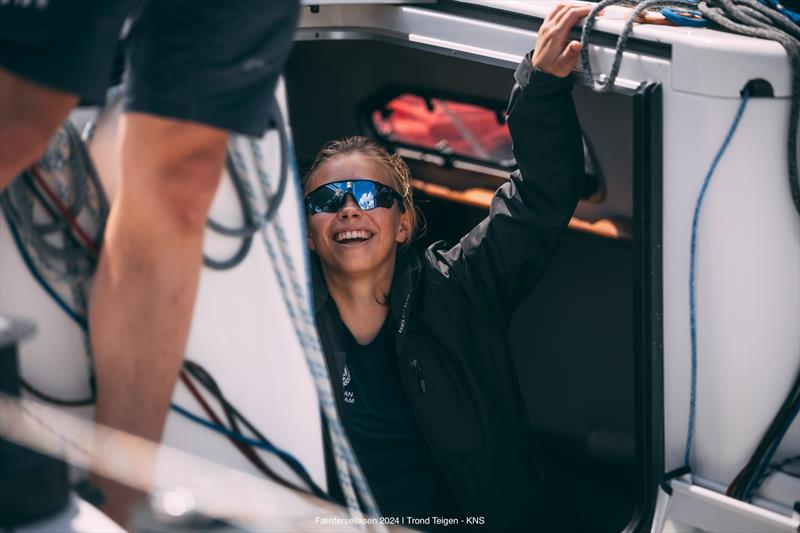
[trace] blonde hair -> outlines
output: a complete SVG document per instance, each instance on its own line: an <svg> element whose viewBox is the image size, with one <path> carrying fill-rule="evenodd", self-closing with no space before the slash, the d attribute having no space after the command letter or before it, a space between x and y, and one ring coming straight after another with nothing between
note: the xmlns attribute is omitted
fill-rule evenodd
<svg viewBox="0 0 800 533"><path fill-rule="evenodd" d="M409 213L410 235L409 242L415 237L420 217L413 200L412 189L412 179L410 171L404 160L398 154L392 154L369 138L362 136L354 136L328 142L318 152L309 170L301 180L301 186L304 191L317 171L328 161L335 157L352 153L356 153L375 159L385 170L392 183L392 188L402 196L404 209Z"/></svg>

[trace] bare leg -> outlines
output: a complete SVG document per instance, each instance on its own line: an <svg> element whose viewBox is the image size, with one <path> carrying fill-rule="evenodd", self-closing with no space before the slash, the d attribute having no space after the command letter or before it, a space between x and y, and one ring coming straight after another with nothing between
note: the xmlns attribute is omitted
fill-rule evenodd
<svg viewBox="0 0 800 533"><path fill-rule="evenodd" d="M123 117L121 140L122 185L111 211L90 304L90 322L98 385L97 422L155 441L160 440L167 411L185 350L202 260L201 248L205 219L221 175L227 139L227 132L197 124L131 112ZM106 485L109 514L116 518L124 517L125 502L115 502Z"/></svg>
<svg viewBox="0 0 800 533"><path fill-rule="evenodd" d="M19 172L36 161L41 155L50 139L78 101L76 96L42 86L26 80L0 68L0 191L2 191Z"/></svg>

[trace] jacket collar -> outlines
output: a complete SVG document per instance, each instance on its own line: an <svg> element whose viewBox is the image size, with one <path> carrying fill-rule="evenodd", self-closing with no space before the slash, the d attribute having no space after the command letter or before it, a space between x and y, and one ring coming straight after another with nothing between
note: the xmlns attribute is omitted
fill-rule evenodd
<svg viewBox="0 0 800 533"><path fill-rule="evenodd" d="M389 307L397 326L398 344L398 352L407 329L408 319L414 299L417 282L421 268L418 254L412 246L403 246L398 249L397 260L389 300Z"/></svg>

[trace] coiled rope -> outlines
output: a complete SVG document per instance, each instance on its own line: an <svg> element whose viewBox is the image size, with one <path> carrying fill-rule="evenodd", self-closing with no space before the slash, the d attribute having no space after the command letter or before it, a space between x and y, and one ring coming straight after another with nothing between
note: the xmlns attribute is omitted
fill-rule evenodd
<svg viewBox="0 0 800 533"><path fill-rule="evenodd" d="M13 238L23 260L37 281L67 315L81 327L84 350L88 357L90 398L78 400L63 400L49 396L22 379L23 388L43 400L71 407L89 405L95 401L95 382L86 316L88 292L97 263L103 232L109 209L109 204L91 160L77 131L71 123L65 122L53 138L41 160L11 183L0 197L0 201ZM53 287L60 286L67 296Z"/></svg>
<svg viewBox="0 0 800 533"><path fill-rule="evenodd" d="M696 2L689 0L682 1L678 0L647 0L637 3L632 12L627 19L624 27L618 38L615 50L614 60L610 71L603 81L597 81L594 77L589 57L589 36L601 11L610 6L622 4L629 5L631 0L601 0L591 11L584 23L581 35L581 63L584 76L594 90L598 92L608 92L613 88L620 69L624 52L634 25L644 11L648 9L660 7L680 7L687 8L696 7Z"/></svg>
<svg viewBox="0 0 800 533"><path fill-rule="evenodd" d="M699 2L698 9L705 17L726 29L735 33L777 41L782 45L789 57L792 67L792 92L787 141L790 192L796 208L800 214L800 183L798 179L798 154L797 150L798 138L798 121L800 117L800 27L785 15L754 0L715 0Z"/></svg>
<svg viewBox="0 0 800 533"><path fill-rule="evenodd" d="M245 193L242 189L244 181L238 175L229 149L225 161L225 168L231 180L242 214L243 221L241 227L229 227L215 220L210 215L206 221L206 227L213 232L226 237L241 239L241 243L235 253L229 259L219 260L203 254L203 265L214 270L227 270L235 268L247 257L252 244L253 236L263 224L268 222L275 216L284 195L288 178L288 162L282 157L278 185L275 193L266 200L266 207L263 212L253 212L245 198ZM99 124L107 113L120 105L124 94L120 85L108 90L105 106L85 125L82 136L85 142L91 141ZM273 96L270 108L270 114L267 131L275 131L278 136L281 153L285 153L288 147L287 128L277 100ZM242 136L244 149L255 162L254 171L263 173L265 161L257 138Z"/></svg>
<svg viewBox="0 0 800 533"><path fill-rule="evenodd" d="M206 224L209 229L223 236L242 238L242 242L236 253L228 260L218 261L204 255L204 265L215 270L227 270L235 267L243 261L251 247L253 235L272 220L281 204L288 180L289 168L287 157L282 156L277 190L265 199L266 206L263 212L253 211L251 204L247 200L247 194L245 182L239 174L229 149L226 159L226 168L234 186L243 216L242 227L232 228L225 226L209 217ZM288 131L280 107L273 97L273 102L269 129L278 132L281 154L286 154L289 148ZM254 164L254 172L266 175L264 159L258 139L250 137L240 137L244 146L249 152Z"/></svg>
<svg viewBox="0 0 800 533"><path fill-rule="evenodd" d="M800 28L791 18L780 11L755 0L645 0L636 4L618 39L611 69L603 81L597 81L594 76L589 58L589 35L601 10L612 5L630 4L630 0L604 0L596 5L587 17L581 33L581 62L584 75L593 89L599 92L606 92L612 89L618 75L626 45L636 21L644 11L654 8L696 8L704 17L730 32L776 41L785 49L792 67L791 102L787 140L787 162L791 196L796 209L800 215L800 177L798 173L798 127L800 119Z"/></svg>

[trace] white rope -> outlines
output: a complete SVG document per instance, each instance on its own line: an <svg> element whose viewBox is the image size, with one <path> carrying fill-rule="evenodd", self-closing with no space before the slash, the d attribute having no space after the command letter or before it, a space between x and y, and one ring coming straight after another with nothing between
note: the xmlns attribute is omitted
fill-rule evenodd
<svg viewBox="0 0 800 533"><path fill-rule="evenodd" d="M379 516L379 510L339 419L323 352L314 321L310 285L303 286L289 248L288 238L278 216L263 225L260 232L266 249L272 263L284 303L312 375L322 411L328 426L337 472L346 503L354 518L362 518L359 499L363 502L366 513L373 518ZM271 198L269 179L264 167L259 147L251 146L259 188L263 199ZM238 147L239 142L234 138L231 143L233 158L241 176L247 176L245 163ZM248 181L243 188L253 211L258 209L258 197ZM293 148L290 142L284 155L292 160L291 170L297 177L297 168L292 153ZM303 214L300 210L301 234L305 234ZM307 258L304 253L304 263L309 280ZM301 206L303 202L297 201L297 205Z"/></svg>

